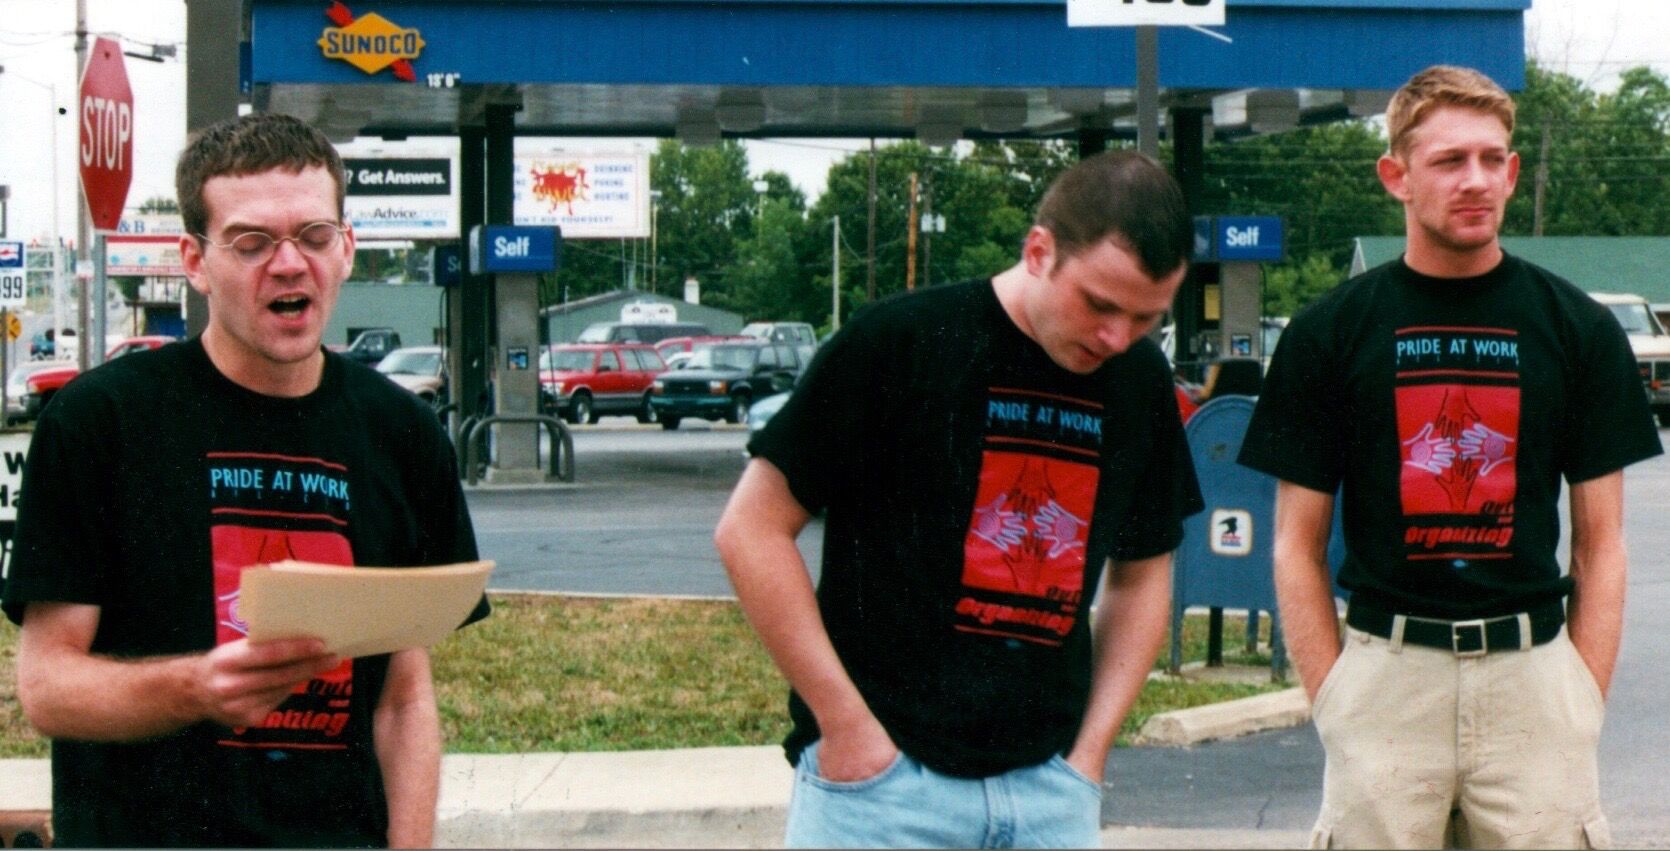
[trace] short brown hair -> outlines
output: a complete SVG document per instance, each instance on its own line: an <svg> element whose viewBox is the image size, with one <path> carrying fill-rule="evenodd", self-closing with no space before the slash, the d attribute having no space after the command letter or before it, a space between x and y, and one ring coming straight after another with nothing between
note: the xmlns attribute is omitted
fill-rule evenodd
<svg viewBox="0 0 1670 851"><path fill-rule="evenodd" d="M1149 276L1157 278L1171 272L1189 258L1193 244L1193 226L1181 188L1175 179L1154 159L1132 150L1116 150L1086 158L1056 178L1041 201L1034 224L1050 231L1056 243L1057 265L1111 237L1136 256Z"/></svg>
<svg viewBox="0 0 1670 851"><path fill-rule="evenodd" d="M250 175L281 168L296 174L312 166L324 167L331 174L336 190L336 207L338 218L342 215L345 192L345 180L342 160L332 144L321 132L292 116L276 113L259 113L219 122L193 135L180 155L175 178L177 197L186 232L198 235L206 234L210 214L202 194L205 183L213 177Z"/></svg>
<svg viewBox="0 0 1670 851"><path fill-rule="evenodd" d="M1487 113L1499 119L1511 136L1515 126L1516 104L1503 89L1488 77L1472 68L1439 65L1430 67L1416 74L1394 93L1387 108L1387 121L1390 151L1396 156L1407 151L1414 130L1433 110L1445 106L1455 106Z"/></svg>

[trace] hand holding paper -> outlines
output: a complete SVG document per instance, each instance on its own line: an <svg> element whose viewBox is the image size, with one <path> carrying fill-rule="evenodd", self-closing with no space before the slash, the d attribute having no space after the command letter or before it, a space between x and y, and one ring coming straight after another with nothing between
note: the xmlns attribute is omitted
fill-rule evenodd
<svg viewBox="0 0 1670 851"><path fill-rule="evenodd" d="M458 628L478 603L495 563L483 561L433 567L393 568L350 567L287 561L264 567L251 567L242 573L238 615L249 625L248 638L252 643L298 637L315 637L324 640L327 652L344 657L358 657L433 645Z"/></svg>

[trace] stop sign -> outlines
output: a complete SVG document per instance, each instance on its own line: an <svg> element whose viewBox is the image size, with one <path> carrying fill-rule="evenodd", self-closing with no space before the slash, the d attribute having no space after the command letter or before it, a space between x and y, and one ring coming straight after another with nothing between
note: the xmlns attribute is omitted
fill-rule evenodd
<svg viewBox="0 0 1670 851"><path fill-rule="evenodd" d="M117 229L133 174L133 99L119 42L99 37L95 42L80 87L79 109L81 182L95 229L113 231Z"/></svg>

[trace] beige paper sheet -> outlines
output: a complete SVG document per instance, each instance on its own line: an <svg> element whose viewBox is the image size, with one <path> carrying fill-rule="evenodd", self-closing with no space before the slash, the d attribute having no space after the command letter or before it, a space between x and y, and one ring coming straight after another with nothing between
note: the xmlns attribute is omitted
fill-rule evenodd
<svg viewBox="0 0 1670 851"><path fill-rule="evenodd" d="M433 645L457 629L475 608L495 563L484 561L432 567L392 568L356 568L291 561L243 570L238 608L240 618L249 625L248 639L253 642L308 636L324 639L328 652L345 657L358 657Z"/></svg>

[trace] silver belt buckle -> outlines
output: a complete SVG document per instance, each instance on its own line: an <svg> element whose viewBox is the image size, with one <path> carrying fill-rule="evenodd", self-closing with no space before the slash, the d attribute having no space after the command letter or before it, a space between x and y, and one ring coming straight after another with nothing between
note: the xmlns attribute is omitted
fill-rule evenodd
<svg viewBox="0 0 1670 851"><path fill-rule="evenodd" d="M1452 649L1456 656L1463 658L1485 656L1488 651L1486 632L1486 623L1484 619L1466 620L1451 623ZM1478 636L1478 649L1462 650L1461 643L1464 631L1476 629Z"/></svg>

